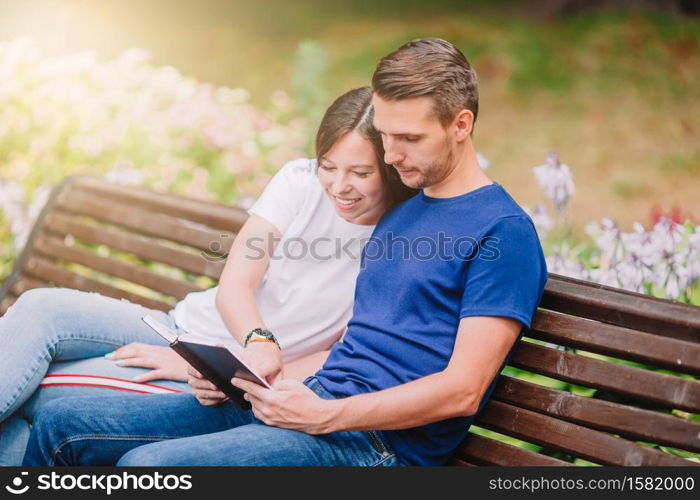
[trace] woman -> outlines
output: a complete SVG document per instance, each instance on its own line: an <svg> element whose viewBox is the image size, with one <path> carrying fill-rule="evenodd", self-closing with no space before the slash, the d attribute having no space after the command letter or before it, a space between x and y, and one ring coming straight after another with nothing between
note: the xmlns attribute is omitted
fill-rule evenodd
<svg viewBox="0 0 700 500"><path fill-rule="evenodd" d="M48 400L71 395L117 394L102 385L138 392L168 392L188 390L187 364L140 320L147 313L175 328L210 337L234 336L244 347L245 360L270 381L283 376L303 379L321 366L331 345L339 339L350 316L360 251L383 212L415 193L403 185L394 169L384 164L381 139L371 125L371 89L367 87L348 92L334 102L323 117L316 138L316 160L298 160L288 163L277 173L250 211L250 216L235 239L218 287L189 295L167 313L94 294L65 289L37 289L24 293L0 321L0 465L20 465L30 424L36 410ZM217 404L224 396L209 383L190 377L196 398L203 404ZM158 384L142 384L157 379Z"/></svg>

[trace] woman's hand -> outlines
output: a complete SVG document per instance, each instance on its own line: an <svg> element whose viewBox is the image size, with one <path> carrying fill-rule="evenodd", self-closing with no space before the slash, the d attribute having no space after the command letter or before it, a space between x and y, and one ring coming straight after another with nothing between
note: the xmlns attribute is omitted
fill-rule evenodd
<svg viewBox="0 0 700 500"><path fill-rule="evenodd" d="M283 359L281 351L275 343L271 342L251 342L243 351L241 358L244 363L264 379L271 385L278 380L283 379Z"/></svg>
<svg viewBox="0 0 700 500"><path fill-rule="evenodd" d="M158 379L168 379L180 381L188 381L188 376L187 371L188 363L172 349L168 347L157 346L134 342L120 348L106 356L108 359L116 361L119 366L127 366L149 368L153 368L150 372L137 376L133 380L137 382L145 382Z"/></svg>
<svg viewBox="0 0 700 500"><path fill-rule="evenodd" d="M244 351L241 358L246 364L262 377L268 380L276 380L282 376L282 358L280 349L274 343L256 342L250 344ZM195 396L199 403L205 406L217 406L225 401L229 398L210 381L205 378L195 369L191 366L188 366L187 371L188 377L187 382L191 386L193 395Z"/></svg>
<svg viewBox="0 0 700 500"><path fill-rule="evenodd" d="M213 383L206 379L195 369L191 366L188 365L187 371L188 375L188 383L192 388L192 396L193 394L201 405L208 406L215 406L222 403L228 399L226 395L217 388Z"/></svg>

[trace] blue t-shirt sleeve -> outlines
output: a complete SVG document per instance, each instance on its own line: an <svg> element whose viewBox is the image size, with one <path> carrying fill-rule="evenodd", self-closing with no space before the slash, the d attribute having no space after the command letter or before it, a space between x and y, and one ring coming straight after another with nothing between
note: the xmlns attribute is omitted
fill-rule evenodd
<svg viewBox="0 0 700 500"><path fill-rule="evenodd" d="M532 222L526 216L512 216L499 219L480 239L480 249L477 257L468 262L464 291L462 299L460 317L479 316L493 316L514 318L529 328L534 314L541 298L547 278L546 266L541 246Z"/></svg>

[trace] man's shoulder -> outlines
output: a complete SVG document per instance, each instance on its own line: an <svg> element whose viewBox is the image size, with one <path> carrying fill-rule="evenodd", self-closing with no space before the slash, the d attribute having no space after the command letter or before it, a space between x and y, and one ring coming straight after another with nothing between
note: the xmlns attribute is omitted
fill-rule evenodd
<svg viewBox="0 0 700 500"><path fill-rule="evenodd" d="M494 183L473 196L465 195L437 202L425 197L421 193L387 211L378 224L377 228L392 229L399 228L409 225L413 227L427 224L438 228L457 231L472 235L487 232L500 221L511 219L510 224L517 224L532 225L531 219L527 213L500 184Z"/></svg>
<svg viewBox="0 0 700 500"><path fill-rule="evenodd" d="M520 215L527 216L525 211L515 200L506 189L505 187L498 183L494 182L493 185L493 189L489 190L482 198L482 203L485 208L496 211L503 216L516 216Z"/></svg>
<svg viewBox="0 0 700 500"><path fill-rule="evenodd" d="M529 215L515 200L501 184L494 183L494 188L481 198L478 212L473 214L474 220L478 225L482 227L483 232L489 232L495 230L506 230L510 228L520 227L526 229L535 228Z"/></svg>

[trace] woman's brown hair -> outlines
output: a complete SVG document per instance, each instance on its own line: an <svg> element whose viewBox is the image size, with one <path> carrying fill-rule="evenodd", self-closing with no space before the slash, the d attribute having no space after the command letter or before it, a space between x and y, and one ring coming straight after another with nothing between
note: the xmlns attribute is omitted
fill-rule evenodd
<svg viewBox="0 0 700 500"><path fill-rule="evenodd" d="M373 146L377 159L381 176L387 195L389 208L415 195L418 191L404 185L401 181L398 173L395 169L384 162L384 150L380 134L375 129L372 122L373 112L371 102L373 90L369 87L363 87L348 91L336 99L326 111L320 124L316 137L316 155L318 162L331 149L338 139L347 133L354 130L370 141Z"/></svg>

